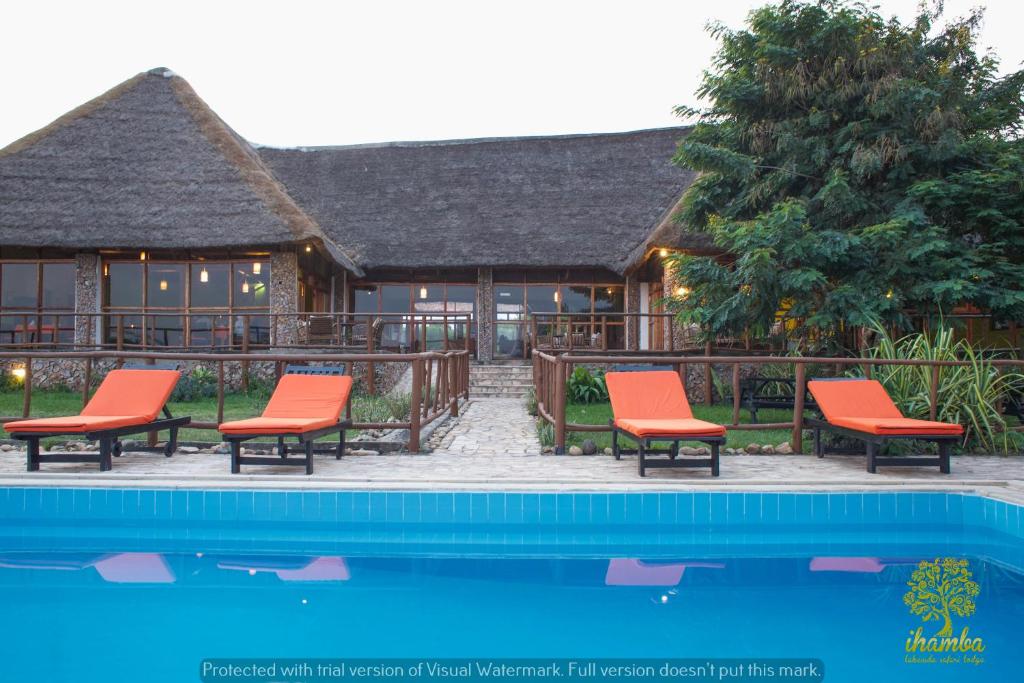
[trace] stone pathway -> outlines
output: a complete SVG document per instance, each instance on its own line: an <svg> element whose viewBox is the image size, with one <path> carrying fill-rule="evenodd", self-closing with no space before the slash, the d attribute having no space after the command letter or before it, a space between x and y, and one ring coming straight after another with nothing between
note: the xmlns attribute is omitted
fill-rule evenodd
<svg viewBox="0 0 1024 683"><path fill-rule="evenodd" d="M537 434L535 420L527 413L524 398L473 398L462 410L456 424L445 434L435 452L453 455L485 456L492 455L538 455L542 449Z"/></svg>

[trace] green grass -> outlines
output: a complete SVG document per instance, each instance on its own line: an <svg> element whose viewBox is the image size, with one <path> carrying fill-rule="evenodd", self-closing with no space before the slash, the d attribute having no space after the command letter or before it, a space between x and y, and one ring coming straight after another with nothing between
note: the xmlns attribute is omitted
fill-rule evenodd
<svg viewBox="0 0 1024 683"><path fill-rule="evenodd" d="M728 430L726 447L741 448L751 443L776 445L791 441L792 431L788 429L776 429L772 430ZM607 425L612 415L609 402L594 404L566 404L566 417L568 423ZM693 411L696 418L718 424L730 424L732 420L732 407L721 405L711 406L693 405ZM568 432L567 437L567 445L579 445L587 438L593 439L600 450L611 445L611 437L609 432ZM760 409L758 413L759 422L792 422L792 411L775 409ZM744 409L741 413L741 422L749 422L749 412Z"/></svg>
<svg viewBox="0 0 1024 683"><path fill-rule="evenodd" d="M78 414L82 407L81 396L78 392L37 390L32 393L31 417L43 417ZM224 421L259 416L268 400L262 396L234 393L225 395L224 406ZM217 403L214 397L187 402L172 401L167 405L174 416L191 416L195 422L216 422L217 412ZM352 398L353 417L358 421L384 421L390 416L390 408L383 397L358 395ZM0 391L0 415L8 417L21 416L23 401L23 390ZM220 442L221 438L217 430L195 429L186 428L179 431L179 442ZM44 440L44 444L70 440L72 436ZM355 436L359 430L348 430L347 436ZM329 436L322 440L335 441L337 436ZM145 434L128 439L145 439ZM6 432L0 429L0 437L6 437ZM161 440L166 437L166 433L161 433Z"/></svg>

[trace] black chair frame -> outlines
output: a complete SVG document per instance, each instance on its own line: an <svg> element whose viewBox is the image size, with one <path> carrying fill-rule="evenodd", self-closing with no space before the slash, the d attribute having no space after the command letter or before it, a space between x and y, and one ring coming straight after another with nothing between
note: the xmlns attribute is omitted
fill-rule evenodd
<svg viewBox="0 0 1024 683"><path fill-rule="evenodd" d="M963 437L955 435L878 435L834 425L824 420L813 418L806 418L804 423L813 430L814 452L819 459L824 457L824 447L821 436L822 431L827 431L864 442L867 447L867 472L876 473L877 466L938 466L941 473L948 475L951 471L950 460L952 445ZM881 449L889 441L925 441L937 443L939 451L938 456L880 456Z"/></svg>
<svg viewBox="0 0 1024 683"><path fill-rule="evenodd" d="M720 447L726 442L726 437L705 437L670 435L656 435L640 437L616 426L613 419L609 423L612 435L612 451L616 460L621 459L621 455L637 455L638 474L642 477L646 476L646 469L681 468L693 468L710 467L712 476L719 476ZM681 442L698 442L708 444L711 448L711 453L709 458L679 457L679 450ZM638 444L634 450L620 448L618 441L620 433ZM653 442L671 442L669 449L652 449ZM649 455L667 455L669 459L648 459Z"/></svg>
<svg viewBox="0 0 1024 683"><path fill-rule="evenodd" d="M345 430L353 425L351 420L341 420L337 424L315 430L294 434L223 434L224 440L229 444L231 452L231 474L240 474L240 466L244 464L266 465L304 466L306 475L312 475L314 471L313 457L314 453L313 446L316 439L336 433L340 436L338 443L334 450L336 460L341 460L345 450ZM250 456L241 454L241 444L245 441L264 438L276 436L278 457L264 456ZM346 372L344 366L323 366L288 365L283 374L325 375L343 376ZM303 458L289 458L289 449L284 440L290 436L296 436L303 453Z"/></svg>

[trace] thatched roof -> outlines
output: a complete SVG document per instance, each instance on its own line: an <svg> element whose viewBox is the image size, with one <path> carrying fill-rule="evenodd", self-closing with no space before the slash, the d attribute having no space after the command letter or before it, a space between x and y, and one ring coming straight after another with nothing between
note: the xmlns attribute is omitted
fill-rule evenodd
<svg viewBox="0 0 1024 683"><path fill-rule="evenodd" d="M656 231L669 243L656 246L689 246L693 238L683 233L669 235L664 223L695 175L671 164L671 157L686 128L670 128L626 133L408 143L288 149L260 148L259 153L296 201L314 217L331 238L348 249L358 264L367 269L477 266L602 267L621 273L638 264Z"/></svg>
<svg viewBox="0 0 1024 683"><path fill-rule="evenodd" d="M324 234L317 222L295 203L252 148L211 111L184 80L163 68L140 74L65 115L44 128L0 150L0 246L157 249L242 248L288 244L312 243L341 265L361 275L346 253Z"/></svg>

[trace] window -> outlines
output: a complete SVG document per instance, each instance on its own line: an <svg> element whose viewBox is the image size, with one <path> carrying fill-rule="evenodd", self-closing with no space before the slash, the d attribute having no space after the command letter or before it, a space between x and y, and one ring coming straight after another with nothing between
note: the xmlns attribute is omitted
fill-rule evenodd
<svg viewBox="0 0 1024 683"><path fill-rule="evenodd" d="M0 261L0 339L3 343L18 344L70 344L74 342L75 264L71 261Z"/></svg>
<svg viewBox="0 0 1024 683"><path fill-rule="evenodd" d="M449 320L445 331L444 316L456 313L470 316L470 333L472 338L472 317L475 311L476 288L472 285L437 283L414 283L410 284L384 284L370 285L362 284L353 286L352 311L358 315L369 315L381 313L394 314L383 316L385 323L381 339L382 347L402 350L410 347L410 340L419 349L443 349L446 337L450 346L463 346L466 342L467 327L464 321ZM416 314L416 321L422 321L425 315L430 322L425 325L410 326L405 315ZM425 333L426 343L422 338Z"/></svg>
<svg viewBox="0 0 1024 683"><path fill-rule="evenodd" d="M267 345L270 340L269 303L270 265L268 260L257 259L242 261L111 261L104 264L104 280L105 342L116 345L119 339L126 345L177 347L221 347L241 345L247 333L251 345Z"/></svg>

